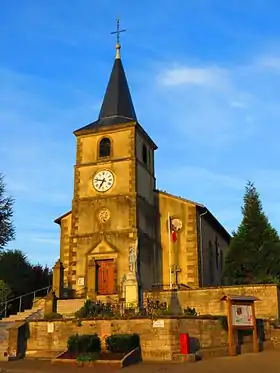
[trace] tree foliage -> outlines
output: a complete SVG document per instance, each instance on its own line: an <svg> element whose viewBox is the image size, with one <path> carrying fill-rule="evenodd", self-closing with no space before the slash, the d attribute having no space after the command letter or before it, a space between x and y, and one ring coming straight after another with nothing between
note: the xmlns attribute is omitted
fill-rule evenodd
<svg viewBox="0 0 280 373"><path fill-rule="evenodd" d="M280 277L280 240L277 231L271 225L263 210L259 194L252 182L248 182L246 186L243 200L244 204L241 211L243 216L242 220L236 232L233 233L233 237L230 244L228 254L225 261L225 265L224 276L227 282L231 284L239 284L269 282L277 282Z"/></svg>
<svg viewBox="0 0 280 373"><path fill-rule="evenodd" d="M15 232L12 220L13 214L13 205L14 201L12 197L6 195L6 187L3 174L0 173L0 250L3 249L8 242L14 239Z"/></svg>
<svg viewBox="0 0 280 373"><path fill-rule="evenodd" d="M8 250L0 253L0 279L8 285L10 290L9 298L15 298L31 292L30 296L24 296L22 304L23 308L31 307L34 296L33 291L44 288L51 285L51 271L48 267L44 267L39 264L33 265L29 262L27 257L19 250ZM12 303L12 311L17 312L19 300ZM41 291L36 292L36 296L46 296L46 289Z"/></svg>
<svg viewBox="0 0 280 373"><path fill-rule="evenodd" d="M8 250L0 253L0 278L8 284L9 284L13 294L13 297L15 297L28 292L31 272L31 265L28 260L26 256L19 250Z"/></svg>
<svg viewBox="0 0 280 373"><path fill-rule="evenodd" d="M7 300L11 293L11 291L8 285L2 280L0 280L0 314L4 311L5 305L6 300Z"/></svg>
<svg viewBox="0 0 280 373"><path fill-rule="evenodd" d="M6 186L3 174L0 173L0 303L4 301L7 298L15 298L25 294L30 293L38 289L46 287L51 284L51 270L47 267L43 267L39 264L33 265L29 262L27 257L19 250L5 250L6 244L15 238L15 231L12 219L13 217L13 206L14 202L13 198L7 195L6 190ZM24 297L22 307L30 307L32 304L34 294ZM17 307L18 300L9 303L13 312ZM36 296L41 296L46 295L46 289L45 291L36 293Z"/></svg>

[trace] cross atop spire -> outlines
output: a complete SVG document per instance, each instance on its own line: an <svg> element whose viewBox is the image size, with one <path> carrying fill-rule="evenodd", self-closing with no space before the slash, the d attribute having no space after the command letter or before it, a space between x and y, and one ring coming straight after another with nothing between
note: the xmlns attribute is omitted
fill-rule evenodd
<svg viewBox="0 0 280 373"><path fill-rule="evenodd" d="M120 47L121 49L120 40L120 33L127 31L124 29L120 29L120 19L121 18L117 17L116 22L116 31L111 32L111 34L116 34L116 59L119 59L120 57Z"/></svg>
<svg viewBox="0 0 280 373"><path fill-rule="evenodd" d="M125 73L120 55L120 33L126 31L126 30L120 28L119 18L117 18L117 24L116 31L110 33L112 34L116 34L116 58L114 62L112 70L99 114L98 120L83 127L74 132L76 134L82 131L90 131L98 127L115 125L134 122L137 122L137 119L134 107Z"/></svg>

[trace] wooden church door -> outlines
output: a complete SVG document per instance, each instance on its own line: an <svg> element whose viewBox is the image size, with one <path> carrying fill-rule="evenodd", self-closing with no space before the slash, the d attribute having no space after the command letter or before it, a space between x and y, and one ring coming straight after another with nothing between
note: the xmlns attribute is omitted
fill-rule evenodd
<svg viewBox="0 0 280 373"><path fill-rule="evenodd" d="M112 294L114 293L114 264L113 260L105 260L101 261L97 261L97 293L101 295Z"/></svg>

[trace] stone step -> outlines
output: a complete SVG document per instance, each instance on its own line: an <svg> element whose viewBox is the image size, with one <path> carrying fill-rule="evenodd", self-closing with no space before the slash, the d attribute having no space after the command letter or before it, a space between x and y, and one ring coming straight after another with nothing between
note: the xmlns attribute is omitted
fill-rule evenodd
<svg viewBox="0 0 280 373"><path fill-rule="evenodd" d="M12 322L25 320L30 319L33 315L33 314L29 314L31 315L26 315L18 316L16 315L8 317L10 318L5 318L0 321L1 324L1 322L5 322L9 321ZM35 315L38 316L37 314L34 314L34 317Z"/></svg>
<svg viewBox="0 0 280 373"><path fill-rule="evenodd" d="M18 313L14 315L10 315L9 317L1 319L0 322L2 323L8 321L22 320L26 319L31 316L37 314L39 314L39 312L43 312L43 310L42 308L34 307L34 308L27 310L26 310L22 312L18 312Z"/></svg>
<svg viewBox="0 0 280 373"><path fill-rule="evenodd" d="M19 321L26 320L26 317L20 317L14 316L16 317L6 318L8 319L3 319L3 321L9 321L14 322Z"/></svg>
<svg viewBox="0 0 280 373"><path fill-rule="evenodd" d="M58 300L57 305L57 311L59 314L66 315L71 315L73 314L80 309L84 305L85 301L85 299L69 299L65 300Z"/></svg>
<svg viewBox="0 0 280 373"><path fill-rule="evenodd" d="M50 360L56 358L64 352L65 350L50 351L48 350L27 350L26 352L25 359L33 359L44 360L42 359Z"/></svg>

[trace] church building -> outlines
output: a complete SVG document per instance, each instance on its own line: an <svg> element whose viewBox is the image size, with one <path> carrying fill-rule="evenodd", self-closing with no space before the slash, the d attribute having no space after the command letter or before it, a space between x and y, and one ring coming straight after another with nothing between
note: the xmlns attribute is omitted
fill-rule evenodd
<svg viewBox="0 0 280 373"><path fill-rule="evenodd" d="M223 264L230 238L229 233L204 205L158 190L156 186L154 154L158 147L138 121L120 55L120 45L117 41L116 56L98 119L74 132L76 139L76 163L74 167L74 188L71 210L54 220L60 227L60 256L53 270L53 289L59 298L81 297L104 300L109 297L122 298L129 295L123 291L126 282L132 284L137 282L137 292L146 292L155 289L182 289L221 285Z"/></svg>

